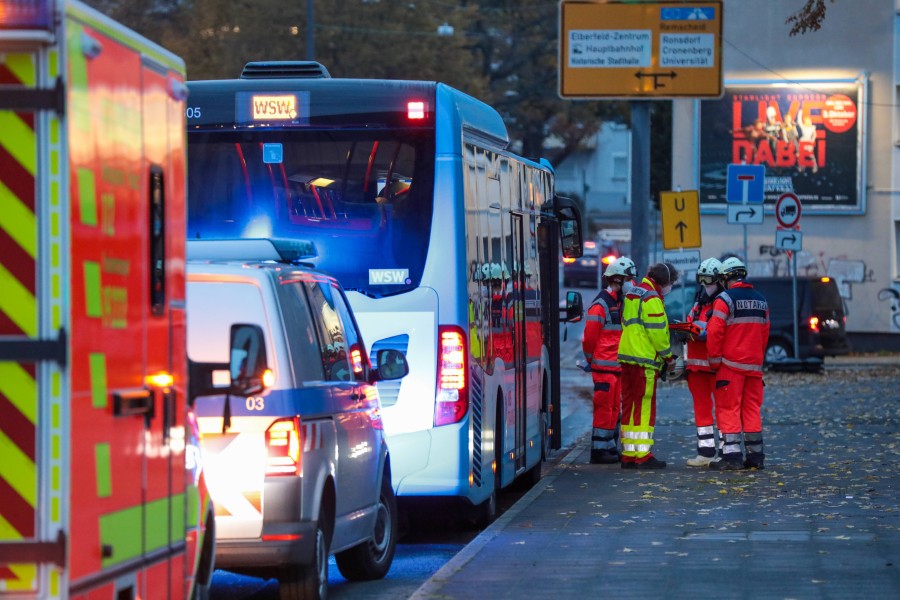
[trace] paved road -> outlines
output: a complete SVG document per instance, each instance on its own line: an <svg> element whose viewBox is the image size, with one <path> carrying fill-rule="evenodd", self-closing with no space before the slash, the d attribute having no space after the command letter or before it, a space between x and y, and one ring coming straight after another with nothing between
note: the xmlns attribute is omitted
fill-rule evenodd
<svg viewBox="0 0 900 600"><path fill-rule="evenodd" d="M684 383L663 384L658 398L657 454L670 461L670 468L659 472L624 471L615 466L589 465L586 438L525 497L417 590L412 598L450 598L597 597L617 596L667 598L869 598L900 597L900 397L900 367L896 358L867 357L864 361L827 360L824 374L768 373L764 411L767 470L718 473L689 468L683 462L693 454L694 437L690 396Z"/></svg>

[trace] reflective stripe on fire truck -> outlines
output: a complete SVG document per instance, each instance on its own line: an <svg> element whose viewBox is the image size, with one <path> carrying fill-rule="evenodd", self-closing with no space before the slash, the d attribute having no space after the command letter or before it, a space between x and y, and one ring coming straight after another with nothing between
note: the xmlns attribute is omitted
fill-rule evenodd
<svg viewBox="0 0 900 600"><path fill-rule="evenodd" d="M0 181L0 290L0 335L38 337L37 276L36 266L38 235L35 213L37 145L35 130L35 114L0 111ZM0 361L0 454L3 458L0 462L0 541L15 541L35 538L37 534L36 513L38 490L38 472L36 464L38 437L38 404L37 365ZM32 87L36 85L35 55L31 53L8 53L0 57L0 84ZM0 591L21 592L36 590L37 568L36 564L0 564Z"/></svg>

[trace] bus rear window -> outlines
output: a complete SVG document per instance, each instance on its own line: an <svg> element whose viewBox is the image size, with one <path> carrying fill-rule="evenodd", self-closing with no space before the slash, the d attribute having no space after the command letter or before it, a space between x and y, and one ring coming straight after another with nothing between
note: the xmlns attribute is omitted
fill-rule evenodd
<svg viewBox="0 0 900 600"><path fill-rule="evenodd" d="M295 238L313 240L318 252L317 267L336 276L346 289L354 289L373 296L391 295L416 287L420 282L430 234L434 180L434 156L433 131L414 130L386 131L263 130L259 131L189 131L188 235L190 239L253 238Z"/></svg>

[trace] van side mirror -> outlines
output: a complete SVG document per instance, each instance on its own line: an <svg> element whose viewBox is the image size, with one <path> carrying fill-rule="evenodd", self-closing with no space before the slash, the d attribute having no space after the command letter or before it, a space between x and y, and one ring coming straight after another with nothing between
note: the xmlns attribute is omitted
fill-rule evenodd
<svg viewBox="0 0 900 600"><path fill-rule="evenodd" d="M382 349L377 352L376 356L377 372L374 379L384 381L401 379L409 373L409 368L407 360L403 353L394 349Z"/></svg>
<svg viewBox="0 0 900 600"><path fill-rule="evenodd" d="M579 292L569 291L566 295L566 304L565 313L561 317L563 321L573 323L582 321L583 315L583 302L581 294Z"/></svg>
<svg viewBox="0 0 900 600"><path fill-rule="evenodd" d="M580 212L577 206L571 199L560 196L555 196L556 216L559 222L562 252L563 258L577 258L583 256L583 238L581 228L581 217Z"/></svg>
<svg viewBox="0 0 900 600"><path fill-rule="evenodd" d="M229 368L231 379L230 393L241 396L248 396L260 393L270 384L271 372L268 367L265 344L265 336L260 326L251 324L233 324L231 327L229 361Z"/></svg>

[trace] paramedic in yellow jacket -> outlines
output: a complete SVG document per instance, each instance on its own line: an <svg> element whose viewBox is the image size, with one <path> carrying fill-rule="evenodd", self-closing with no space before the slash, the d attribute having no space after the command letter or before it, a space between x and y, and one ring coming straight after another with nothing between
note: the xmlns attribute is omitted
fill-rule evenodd
<svg viewBox="0 0 900 600"><path fill-rule="evenodd" d="M651 266L642 282L626 292L622 314L622 332L617 359L621 363L622 407L621 434L622 451L621 467L625 469L661 469L666 467L666 462L656 459L652 453L653 436L656 414L656 388L660 369L674 369L675 358L670 347L670 335L663 297L670 292L678 276L677 270L669 263L658 263Z"/></svg>

